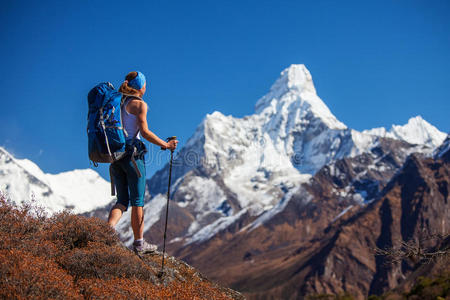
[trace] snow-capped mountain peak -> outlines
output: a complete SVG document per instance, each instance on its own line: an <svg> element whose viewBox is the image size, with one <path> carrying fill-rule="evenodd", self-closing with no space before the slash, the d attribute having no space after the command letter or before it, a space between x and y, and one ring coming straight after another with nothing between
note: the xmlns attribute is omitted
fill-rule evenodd
<svg viewBox="0 0 450 300"><path fill-rule="evenodd" d="M271 87L271 91L276 91L285 92L287 89L296 90L300 92L307 91L312 93L316 93L311 74L307 68L302 64L293 64L281 72L281 75Z"/></svg>
<svg viewBox="0 0 450 300"><path fill-rule="evenodd" d="M392 125L390 130L388 131L383 127L381 127L363 131L363 133L367 134L396 139L403 140L409 143L414 144L423 144L428 146L431 148L439 147L446 138L447 134L440 131L435 127L422 118L419 114L418 116L410 118L406 125Z"/></svg>
<svg viewBox="0 0 450 300"><path fill-rule="evenodd" d="M343 129L347 128L345 124L341 123L331 112L324 102L320 99L316 93L311 74L303 64L296 65L294 64L282 71L280 76L272 86L268 94L259 99L255 106L255 110L256 114L265 119L275 119L280 115L285 119L292 117L290 123L299 123L303 119L320 119L329 129Z"/></svg>
<svg viewBox="0 0 450 300"><path fill-rule="evenodd" d="M393 125L391 131L400 139L404 139L411 143L418 144L430 144L434 147L438 146L446 139L446 134L440 131L435 127L429 123L425 120L424 120L420 115L409 119L407 125L399 126Z"/></svg>

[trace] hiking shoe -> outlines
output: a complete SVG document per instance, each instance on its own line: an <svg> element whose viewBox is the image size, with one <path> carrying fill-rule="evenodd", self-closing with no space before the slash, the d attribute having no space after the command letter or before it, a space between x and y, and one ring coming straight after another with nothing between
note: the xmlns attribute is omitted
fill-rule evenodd
<svg viewBox="0 0 450 300"><path fill-rule="evenodd" d="M136 253L140 254L149 253L155 252L157 250L157 246L153 244L148 243L144 240L142 241L134 241L133 245L133 249Z"/></svg>

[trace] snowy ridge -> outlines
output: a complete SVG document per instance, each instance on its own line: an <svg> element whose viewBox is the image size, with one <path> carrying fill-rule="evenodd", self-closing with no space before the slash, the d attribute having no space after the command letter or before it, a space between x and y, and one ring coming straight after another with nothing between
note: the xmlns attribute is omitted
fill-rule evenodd
<svg viewBox="0 0 450 300"><path fill-rule="evenodd" d="M436 128L425 120L420 116L413 117L408 120L408 123L402 126L393 124L389 132L383 127L363 131L362 133L372 135L402 140L412 144L417 144L426 145L432 148L439 147L445 139L447 135Z"/></svg>
<svg viewBox="0 0 450 300"><path fill-rule="evenodd" d="M349 210L354 206L352 205L350 205L348 206L339 213L332 221L333 222L334 222L340 218Z"/></svg>
<svg viewBox="0 0 450 300"><path fill-rule="evenodd" d="M322 120L330 129L346 129L345 125L336 119L324 102L317 96L310 72L303 64L292 65L281 72L281 76L272 86L269 93L256 102L255 110L256 114L262 114L266 116L276 114L278 111L287 109L291 105L298 105L300 109L299 115L304 111L309 110Z"/></svg>
<svg viewBox="0 0 450 300"><path fill-rule="evenodd" d="M106 205L112 201L110 194L110 185L93 170L89 169L81 170L76 170L54 174L44 173L36 164L29 160L25 159L16 159L9 153L5 149L0 147L0 190L6 192L11 200L18 204L24 201L31 200L34 195L38 203L50 213L54 213L66 209L73 209L73 213L84 213Z"/></svg>
<svg viewBox="0 0 450 300"><path fill-rule="evenodd" d="M299 187L295 187L297 188L291 190L277 203L275 207L269 209L264 212L254 221L248 225L241 229L241 231L250 230L250 231L256 228L269 220L274 216L279 213L283 211L286 206L291 198L295 193L299 192ZM310 201L311 197L305 190L300 191L304 194L304 199L306 199L305 204Z"/></svg>
<svg viewBox="0 0 450 300"><path fill-rule="evenodd" d="M196 232L192 236L185 239L185 245L187 245L196 242L200 242L205 241L209 239L222 230L226 229L229 226L238 220L243 215L248 211L244 209L235 214L236 215L222 217L216 220L212 223L200 229Z"/></svg>

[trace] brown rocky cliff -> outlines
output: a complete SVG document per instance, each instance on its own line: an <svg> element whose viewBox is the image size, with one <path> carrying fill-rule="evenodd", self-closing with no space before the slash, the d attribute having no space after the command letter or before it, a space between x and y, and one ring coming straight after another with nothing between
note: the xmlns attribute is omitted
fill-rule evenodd
<svg viewBox="0 0 450 300"><path fill-rule="evenodd" d="M242 231L232 235L224 233L202 245L198 252L205 256L194 256L185 248L185 256L212 278L243 292L251 299L267 299L278 298L291 299L302 298L305 294L349 292L361 300L371 294L379 294L398 285L415 267L412 262L405 260L395 264L390 264L386 257L376 256L373 249L399 246L400 241L406 241L431 234L449 232L450 227L448 193L450 178L449 164L445 160L425 158L418 154L412 154L402 167L387 185L380 182L384 188L378 198L361 210L356 206L330 225L329 224L350 201L344 198L339 201L333 201L333 191L323 188L331 177L314 177L319 183L312 191L316 196L313 200L308 202L305 195L299 194L292 199L285 210L268 223L249 232ZM348 168L344 174L350 174L352 163L343 161L343 167ZM221 268L208 267L221 265Z"/></svg>
<svg viewBox="0 0 450 300"><path fill-rule="evenodd" d="M361 298L365 297L371 294L379 294L398 285L414 268L413 263L407 259L401 261L397 263L390 263L387 257L375 255L373 248L385 248L398 247L400 242L436 234L444 234L450 232L450 206L448 202L448 194L444 191L448 190L450 179L450 166L442 160L427 159L413 153L399 172L391 181L385 189L382 197L371 205L364 211L339 224L328 229L332 235L333 247L321 258L322 268L318 268L306 278L304 285L305 292L332 293L347 291ZM432 247L434 240L430 240L423 247Z"/></svg>

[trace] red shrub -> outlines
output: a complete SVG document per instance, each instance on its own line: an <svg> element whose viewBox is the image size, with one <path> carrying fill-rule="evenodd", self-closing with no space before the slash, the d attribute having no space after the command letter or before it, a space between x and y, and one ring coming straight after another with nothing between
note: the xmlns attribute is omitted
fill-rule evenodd
<svg viewBox="0 0 450 300"><path fill-rule="evenodd" d="M48 238L64 251L76 248L86 247L89 242L95 242L102 243L106 245L112 245L119 244L120 242L118 237L114 230L104 221L97 218L90 218L74 215L67 212L63 212L55 215L48 220L48 223L45 229L48 235Z"/></svg>
<svg viewBox="0 0 450 300"><path fill-rule="evenodd" d="M135 278L157 282L154 272L137 257L128 250L117 246L107 246L101 243L96 242L94 243L89 243L86 248L78 249L74 249L62 257L60 261L62 267L67 270L70 274L76 278L88 278L109 279L117 277L126 278Z"/></svg>
<svg viewBox="0 0 450 300"><path fill-rule="evenodd" d="M219 288L197 275L194 270L175 260L168 260L167 265L171 270L162 280L156 277L155 273L159 271L161 256L147 256L144 262L129 250L122 246L115 232L106 222L96 218L87 218L64 212L49 218L39 209L33 209L33 204L27 204L19 208L8 202L0 191L0 299L83 299L209 299L229 299Z"/></svg>
<svg viewBox="0 0 450 300"><path fill-rule="evenodd" d="M154 300L163 299L172 299L183 300L202 299L223 300L231 298L219 292L208 284L200 282L191 283L187 282L185 283L173 282L167 286L161 285L155 285L148 282L135 279L117 278L109 280L96 279L86 280L80 280L78 284L84 297L90 299L150 299Z"/></svg>
<svg viewBox="0 0 450 300"><path fill-rule="evenodd" d="M69 275L56 264L22 251L10 250L0 250L0 272L1 276L0 283L0 298L4 299L23 298L38 298L42 299L55 298L81 298L78 292L74 287L72 277Z"/></svg>

